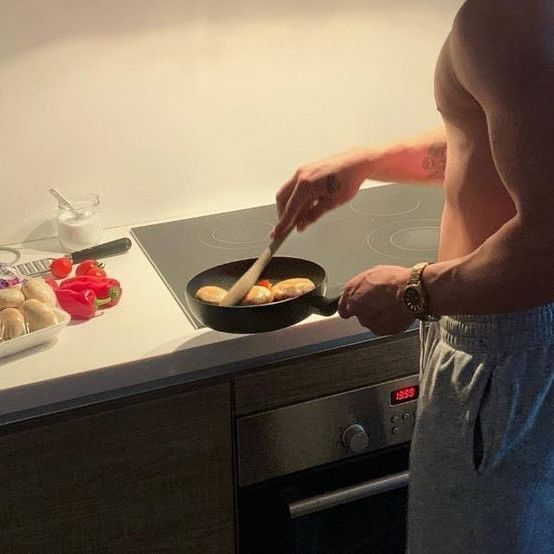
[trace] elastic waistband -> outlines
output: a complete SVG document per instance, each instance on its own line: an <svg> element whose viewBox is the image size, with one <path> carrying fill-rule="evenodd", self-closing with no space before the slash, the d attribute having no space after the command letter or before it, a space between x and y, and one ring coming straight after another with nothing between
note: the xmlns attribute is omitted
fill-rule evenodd
<svg viewBox="0 0 554 554"><path fill-rule="evenodd" d="M472 350L509 350L542 346L554 345L554 303L550 303L528 310L504 314L443 316L439 322L441 338L456 348Z"/></svg>

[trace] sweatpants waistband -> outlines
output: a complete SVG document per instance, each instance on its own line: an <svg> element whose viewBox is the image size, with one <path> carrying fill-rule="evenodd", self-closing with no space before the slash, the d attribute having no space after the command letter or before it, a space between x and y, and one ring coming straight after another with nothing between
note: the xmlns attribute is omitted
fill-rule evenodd
<svg viewBox="0 0 554 554"><path fill-rule="evenodd" d="M550 303L528 310L501 314L444 316L439 320L440 331L442 339L456 348L472 350L509 350L554 345L554 303Z"/></svg>

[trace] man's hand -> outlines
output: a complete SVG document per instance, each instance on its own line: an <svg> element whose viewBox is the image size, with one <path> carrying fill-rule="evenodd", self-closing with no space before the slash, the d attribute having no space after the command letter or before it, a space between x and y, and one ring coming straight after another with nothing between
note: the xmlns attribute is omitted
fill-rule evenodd
<svg viewBox="0 0 554 554"><path fill-rule="evenodd" d="M409 327L414 320L413 316L409 313L402 300L402 292L404 287L410 279L410 269L398 266L384 266L380 265L372 268L352 278L346 285L338 307L338 313L342 318L357 317L361 325L366 327L376 334L380 335L400 333Z"/></svg>
<svg viewBox="0 0 554 554"><path fill-rule="evenodd" d="M316 221L325 213L351 200L356 194L367 175L368 152L363 149L356 149L348 152L310 163L298 169L294 174L278 191L276 197L279 221L273 233L276 238L283 236L286 231L295 227L301 231Z"/></svg>

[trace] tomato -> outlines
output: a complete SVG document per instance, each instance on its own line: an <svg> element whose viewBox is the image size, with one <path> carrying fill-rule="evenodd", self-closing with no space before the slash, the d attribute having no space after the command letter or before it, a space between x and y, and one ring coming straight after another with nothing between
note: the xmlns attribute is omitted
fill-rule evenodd
<svg viewBox="0 0 554 554"><path fill-rule="evenodd" d="M94 259L86 259L78 265L75 274L78 275L87 275L90 270L97 268L102 269L104 266L104 264Z"/></svg>
<svg viewBox="0 0 554 554"><path fill-rule="evenodd" d="M87 271L86 276L102 277L106 277L106 273L104 269L100 267L93 267Z"/></svg>
<svg viewBox="0 0 554 554"><path fill-rule="evenodd" d="M50 271L55 278L61 279L67 277L70 273L72 269L73 265L71 259L68 257L61 257L53 260L50 265Z"/></svg>
<svg viewBox="0 0 554 554"><path fill-rule="evenodd" d="M263 279L263 280L258 281L257 285L260 286L262 286L270 289L272 287L272 283L268 280L267 279Z"/></svg>

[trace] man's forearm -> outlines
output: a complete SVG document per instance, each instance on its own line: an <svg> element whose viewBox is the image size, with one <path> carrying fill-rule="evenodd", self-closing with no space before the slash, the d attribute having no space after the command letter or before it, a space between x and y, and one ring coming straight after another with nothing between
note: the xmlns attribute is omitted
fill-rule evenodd
<svg viewBox="0 0 554 554"><path fill-rule="evenodd" d="M444 177L444 172L446 164L446 135L444 126L417 137L374 148L368 149L367 155L366 174L367 179L382 181L411 182L433 184L442 184Z"/></svg>
<svg viewBox="0 0 554 554"><path fill-rule="evenodd" d="M552 235L552 225L542 225L546 228L532 227L523 224L519 216L515 216L471 254L464 257L429 265L424 272L423 281L430 298L430 312L442 315L504 313L531 308L554 300L554 247L549 239Z"/></svg>

